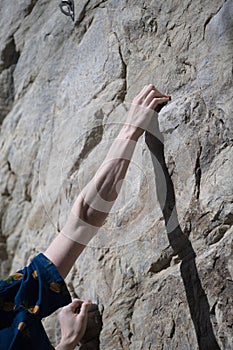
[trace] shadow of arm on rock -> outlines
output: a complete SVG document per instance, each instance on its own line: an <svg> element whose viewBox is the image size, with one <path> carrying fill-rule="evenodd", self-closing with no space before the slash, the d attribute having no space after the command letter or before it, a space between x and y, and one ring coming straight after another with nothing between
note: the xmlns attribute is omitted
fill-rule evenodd
<svg viewBox="0 0 233 350"><path fill-rule="evenodd" d="M160 132L158 126L158 121L157 124L151 127L150 133L146 132L145 137L146 143L150 150L154 169L157 195L164 219L169 242L175 254L177 254L181 260L181 274L185 289L190 312L196 334L198 345L200 350L220 350L220 348L215 337L210 319L210 309L207 297L204 290L203 290L196 266L195 259L196 255L188 238L183 232L180 226L177 214L176 205L174 186L165 161L164 150L164 140L163 136Z"/></svg>

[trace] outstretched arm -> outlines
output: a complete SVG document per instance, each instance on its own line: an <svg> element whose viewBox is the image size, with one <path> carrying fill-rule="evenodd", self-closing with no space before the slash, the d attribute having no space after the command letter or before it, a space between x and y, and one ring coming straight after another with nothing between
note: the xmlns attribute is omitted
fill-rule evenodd
<svg viewBox="0 0 233 350"><path fill-rule="evenodd" d="M126 121L112 145L103 163L97 172L95 176L79 195L74 204L66 224L61 232L56 237L46 251L45 254L57 267L61 275L65 278L68 273L85 246L96 233L103 224L115 201L119 192L120 185L124 179L138 139L147 128L155 113L155 110L159 105L169 101L169 96L161 94L153 85L147 85L142 90L134 99L127 117Z"/></svg>

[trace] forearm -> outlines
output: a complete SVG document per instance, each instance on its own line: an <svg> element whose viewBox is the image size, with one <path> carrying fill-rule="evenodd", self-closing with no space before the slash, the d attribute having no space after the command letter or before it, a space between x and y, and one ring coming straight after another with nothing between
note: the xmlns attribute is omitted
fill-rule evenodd
<svg viewBox="0 0 233 350"><path fill-rule="evenodd" d="M60 234L55 238L46 251L45 254L57 267L62 276L65 277L84 248L96 233L108 215L118 195L123 179L124 179L138 139L148 127L151 121L155 116L155 109L161 104L169 101L169 96L162 94L151 84L144 87L140 93L134 98L125 123L116 139L113 143L102 165L94 178L82 191L76 200L73 206L68 219Z"/></svg>
<svg viewBox="0 0 233 350"><path fill-rule="evenodd" d="M73 206L67 221L61 232L50 245L46 251L45 254L57 267L61 275L65 278L78 257L88 243L95 235L106 218L114 203L120 190L121 185L126 173L136 145L136 142L141 133L135 127L131 127L126 125L121 130L111 147L103 163L100 167L95 176L82 191L77 198Z"/></svg>
<svg viewBox="0 0 233 350"><path fill-rule="evenodd" d="M111 209L117 197L121 187L122 182L124 179L134 151L139 134L137 128L128 125L124 125L111 147L103 163L90 183L85 187L76 200L72 209L72 212L87 223L95 227L100 227L103 223Z"/></svg>

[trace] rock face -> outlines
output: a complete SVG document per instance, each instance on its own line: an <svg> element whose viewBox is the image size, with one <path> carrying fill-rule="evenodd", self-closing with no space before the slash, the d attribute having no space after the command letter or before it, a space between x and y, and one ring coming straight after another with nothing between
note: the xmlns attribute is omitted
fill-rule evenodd
<svg viewBox="0 0 233 350"><path fill-rule="evenodd" d="M129 103L145 84L154 83L159 89L172 95L172 101L160 111L159 122L164 144L164 162L158 162L149 151L143 138L139 142L122 191L104 227L92 241L78 260L67 279L71 293L81 298L91 298L100 311L94 310L91 317L96 329L81 349L129 350L189 350L233 349L233 244L233 178L233 95L232 72L233 46L233 0L182 1L174 0L115 1L81 0L75 2L76 19L74 23L59 11L59 0L28 0L14 1L2 0L0 7L1 28L0 35L0 82L1 162L0 242L1 278L25 265L36 253L44 250L63 225L75 197L95 173L125 117ZM51 316L44 322L53 344L58 341L59 333L55 317Z"/></svg>

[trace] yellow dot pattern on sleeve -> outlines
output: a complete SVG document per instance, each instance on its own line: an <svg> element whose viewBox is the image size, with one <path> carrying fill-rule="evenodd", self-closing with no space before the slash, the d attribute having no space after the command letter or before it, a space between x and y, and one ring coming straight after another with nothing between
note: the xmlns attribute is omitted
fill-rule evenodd
<svg viewBox="0 0 233 350"><path fill-rule="evenodd" d="M61 289L61 287L59 283L53 282L51 283L50 284L50 288L53 292L58 293L60 293Z"/></svg>
<svg viewBox="0 0 233 350"><path fill-rule="evenodd" d="M40 307L37 305L33 306L35 307L30 307L28 310L30 313L35 315L39 313Z"/></svg>
<svg viewBox="0 0 233 350"><path fill-rule="evenodd" d="M21 332L25 329L26 325L26 323L24 322L20 322L18 326L18 330Z"/></svg>
<svg viewBox="0 0 233 350"><path fill-rule="evenodd" d="M23 274L21 273L16 273L12 275L13 280L22 280L23 276Z"/></svg>
<svg viewBox="0 0 233 350"><path fill-rule="evenodd" d="M6 282L10 284L11 284L15 281L24 279L23 278L23 274L22 273L18 273L18 272L14 274L9 276L9 277L5 279Z"/></svg>
<svg viewBox="0 0 233 350"><path fill-rule="evenodd" d="M38 279L38 274L37 270L34 270L32 274L32 275L34 279Z"/></svg>

